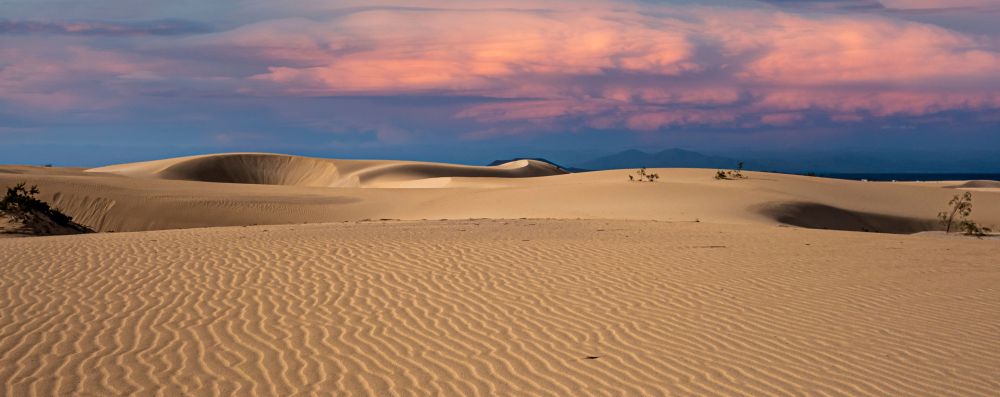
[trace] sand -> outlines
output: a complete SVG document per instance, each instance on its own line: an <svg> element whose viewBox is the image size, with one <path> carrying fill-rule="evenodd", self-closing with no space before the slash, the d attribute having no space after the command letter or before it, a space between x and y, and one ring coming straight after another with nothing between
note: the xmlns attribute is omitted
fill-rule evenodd
<svg viewBox="0 0 1000 397"><path fill-rule="evenodd" d="M660 183L628 183L629 170L566 174L542 162L523 160L495 167L475 167L428 163L391 161L333 160L263 154L229 154L179 158L82 170L0 166L0 186L25 181L39 185L43 198L73 216L76 221L99 231L140 231L200 227L333 222L377 219L560 218L701 221L726 224L791 225L842 230L907 233L938 229L936 216L958 190L945 185L859 182L780 174L746 172L750 180L714 181L715 169L658 169ZM988 226L1000 226L1000 191L976 192L974 200L974 219Z"/></svg>
<svg viewBox="0 0 1000 397"><path fill-rule="evenodd" d="M957 189L942 186L855 182L759 173L744 181L714 181L713 170L663 169L658 183L628 183L625 170L569 175L530 161L496 167L471 167L399 162L345 163L313 159L306 168L334 170L323 177L304 172L280 176L238 167L220 173L187 164L205 156L91 170L0 166L0 184L26 179L77 219L106 233L0 239L0 396L84 395L284 395L828 395L987 396L1000 390L1000 249L997 241L924 233L916 235L820 230L797 227L874 228L900 233L930 221ZM999 193L975 192L974 218L1000 224ZM182 175L249 178L272 185L205 182L163 170L177 164L196 169ZM297 162L283 157L262 160L255 154L223 162ZM397 221L358 221L364 219L401 218ZM493 219L420 220L465 217Z"/></svg>

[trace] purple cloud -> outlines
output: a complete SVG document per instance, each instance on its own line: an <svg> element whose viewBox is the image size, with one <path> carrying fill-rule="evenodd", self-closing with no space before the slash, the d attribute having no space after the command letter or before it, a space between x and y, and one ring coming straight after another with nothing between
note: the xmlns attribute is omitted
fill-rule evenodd
<svg viewBox="0 0 1000 397"><path fill-rule="evenodd" d="M0 20L0 34L17 35L42 34L94 36L169 36L206 33L211 31L209 26L198 22L181 20L161 20L133 22L71 21L34 21L12 20Z"/></svg>
<svg viewBox="0 0 1000 397"><path fill-rule="evenodd" d="M72 124L85 116L140 121L140 116L170 108L163 121L213 118L213 106L224 106L232 114L268 115L272 125L296 124L309 131L335 131L339 137L358 130L385 142L419 142L418 128L470 139L580 131L634 131L640 135L676 129L747 131L780 128L808 130L819 123L828 131L902 120L910 124L954 112L986 114L1000 109L1000 34L995 27L977 35L936 24L933 15L919 21L902 18L896 9L925 10L945 4L929 0L768 1L781 7L752 2L703 5L594 0L508 3L416 1L259 3L216 24L218 31L183 18L138 22L0 21L4 44L0 49L0 102L7 111ZM264 132L229 119L215 142L247 140ZM364 98L450 99L431 111ZM322 106L329 97L364 103L347 111ZM980 7L973 0L963 6Z"/></svg>

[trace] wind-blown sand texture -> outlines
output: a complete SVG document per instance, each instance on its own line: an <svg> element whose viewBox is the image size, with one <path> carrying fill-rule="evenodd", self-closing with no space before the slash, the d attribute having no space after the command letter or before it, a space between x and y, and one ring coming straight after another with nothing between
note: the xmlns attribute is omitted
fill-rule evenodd
<svg viewBox="0 0 1000 397"><path fill-rule="evenodd" d="M1000 276L995 242L764 227L640 221L479 220L238 227L0 240L3 301L0 322L0 394L13 396L48 395L629 395L994 395L1000 387Z"/></svg>
<svg viewBox="0 0 1000 397"><path fill-rule="evenodd" d="M0 239L0 396L213 395L289 396L296 395L760 395L991 396L1000 388L1000 249L997 240L806 229L802 227L906 233L937 229L933 218L956 192L953 186L856 182L750 172L749 180L715 181L714 170L661 169L658 183L629 183L626 170L568 175L546 164L523 160L494 168L406 162L326 160L263 154L236 154L173 159L90 170L1 166L0 183L37 182L44 197L84 224L110 234ZM973 218L985 225L1000 224L1000 193L976 191ZM399 217L402 221L359 221Z"/></svg>

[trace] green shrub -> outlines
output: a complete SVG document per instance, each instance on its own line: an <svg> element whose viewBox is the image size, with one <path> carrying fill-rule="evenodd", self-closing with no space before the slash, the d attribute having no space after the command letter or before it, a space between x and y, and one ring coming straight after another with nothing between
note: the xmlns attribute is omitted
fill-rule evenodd
<svg viewBox="0 0 1000 397"><path fill-rule="evenodd" d="M57 209L50 207L48 203L40 200L35 197L40 192L35 184L30 187L26 187L26 183L22 182L12 187L7 188L6 194L0 202L0 214L7 216L15 221L27 224L36 220L40 217L44 217L49 219L54 223L58 225L77 229L83 227L72 222L72 217L68 216Z"/></svg>
<svg viewBox="0 0 1000 397"><path fill-rule="evenodd" d="M629 175L629 180L633 182L654 182L659 179L659 175L655 173L649 173L644 166L635 172L635 175Z"/></svg>
<svg viewBox="0 0 1000 397"><path fill-rule="evenodd" d="M959 223L959 228L965 235L972 236L980 238L990 235L992 231L990 228L981 226L975 222L966 220Z"/></svg>
<svg viewBox="0 0 1000 397"><path fill-rule="evenodd" d="M989 228L983 227L968 218L972 212L972 192L966 192L960 195L955 195L948 203L950 209L939 213L938 216L940 222L945 228L946 233L950 233L957 218L958 222L958 228L963 234L971 236L982 237L987 235L993 231Z"/></svg>
<svg viewBox="0 0 1000 397"><path fill-rule="evenodd" d="M717 180L729 180L742 179L746 179L748 178L741 173L744 167L744 162L740 161L737 165L737 168L734 170L718 170L714 178Z"/></svg>

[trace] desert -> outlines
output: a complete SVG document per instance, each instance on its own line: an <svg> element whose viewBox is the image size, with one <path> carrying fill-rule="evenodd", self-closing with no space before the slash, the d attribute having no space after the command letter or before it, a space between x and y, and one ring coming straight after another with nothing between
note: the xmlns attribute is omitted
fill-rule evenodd
<svg viewBox="0 0 1000 397"><path fill-rule="evenodd" d="M871 396L1000 397L1000 0L0 0L0 397L563 396Z"/></svg>
<svg viewBox="0 0 1000 397"><path fill-rule="evenodd" d="M998 240L942 233L934 216L956 192L984 185L861 182L754 172L739 180L716 180L711 169L655 169L657 182L629 182L630 170L572 173L529 159L488 167L413 162L338 160L260 153L228 153L84 169L0 166L0 184L37 183L44 199L98 233L1 239L0 377L4 395L792 395L990 395L1000 387ZM976 190L973 216L983 225L1000 225L1000 193Z"/></svg>

